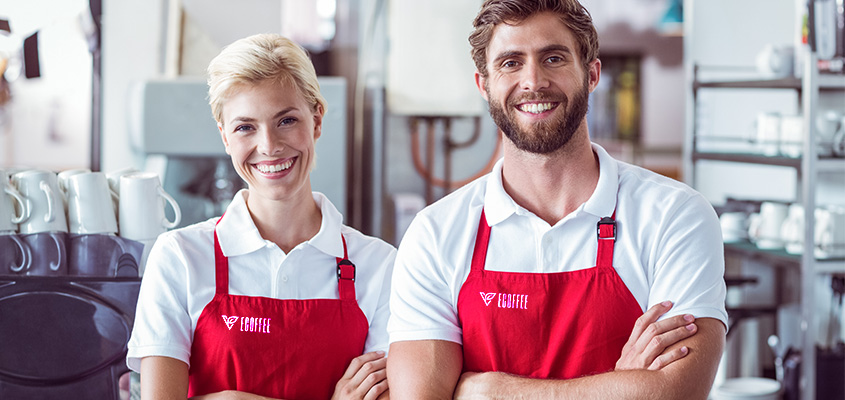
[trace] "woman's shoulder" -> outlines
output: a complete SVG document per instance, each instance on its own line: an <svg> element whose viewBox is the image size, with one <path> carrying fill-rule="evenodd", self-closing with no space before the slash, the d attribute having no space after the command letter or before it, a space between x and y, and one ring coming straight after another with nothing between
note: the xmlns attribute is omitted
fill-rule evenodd
<svg viewBox="0 0 845 400"><path fill-rule="evenodd" d="M395 256L396 248L391 244L380 238L364 234L356 229L346 225L341 225L341 232L347 242L351 259L355 254L375 257L382 259L389 259L392 265L392 260Z"/></svg>

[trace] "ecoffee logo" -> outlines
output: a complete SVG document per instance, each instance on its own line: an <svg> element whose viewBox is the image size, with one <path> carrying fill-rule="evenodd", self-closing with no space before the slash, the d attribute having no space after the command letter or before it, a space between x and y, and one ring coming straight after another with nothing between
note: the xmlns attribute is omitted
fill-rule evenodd
<svg viewBox="0 0 845 400"><path fill-rule="evenodd" d="M247 332L270 333L270 318L265 318L245 317L221 315L228 329L231 330L237 321L240 319L240 331Z"/></svg>
<svg viewBox="0 0 845 400"><path fill-rule="evenodd" d="M524 294L498 293L491 293L479 292L486 306L490 306L491 302L495 297L498 308L521 309L527 309L528 295Z"/></svg>

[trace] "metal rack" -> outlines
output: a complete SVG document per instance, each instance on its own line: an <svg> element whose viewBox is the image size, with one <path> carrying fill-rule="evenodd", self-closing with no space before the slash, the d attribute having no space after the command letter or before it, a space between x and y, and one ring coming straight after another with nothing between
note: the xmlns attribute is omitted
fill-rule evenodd
<svg viewBox="0 0 845 400"><path fill-rule="evenodd" d="M796 169L799 181L798 195L807 215L812 216L812 212L816 207L816 187L818 174L832 172L840 173L845 172L845 158L819 158L817 147L817 134L815 124L820 92L832 92L845 94L845 75L819 75L816 55L811 53L804 61L802 78L789 77L781 79L700 81L698 67L693 67L691 91L687 99L688 117L684 154L685 169L690 185L696 187L695 170L698 162L703 160L789 167ZM698 91L703 88L756 89L790 89L798 91L801 98L804 137L801 157L769 156L759 154L704 151L698 150L700 138L696 136L696 115L695 108L698 98ZM816 399L816 351L815 342L818 335L816 323L815 285L818 276L825 274L845 274L845 259L816 259L813 250L815 246L815 222L813 217L805 218L804 237L804 252L801 256L788 254L784 251L761 250L752 245L726 245L726 254L760 260L773 265L785 265L800 269L801 283L800 297L802 314L801 318L802 342L801 399Z"/></svg>

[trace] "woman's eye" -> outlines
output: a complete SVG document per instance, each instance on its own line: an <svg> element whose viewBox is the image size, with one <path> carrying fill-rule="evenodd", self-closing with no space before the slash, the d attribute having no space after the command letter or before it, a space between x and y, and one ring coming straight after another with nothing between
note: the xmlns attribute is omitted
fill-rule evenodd
<svg viewBox="0 0 845 400"><path fill-rule="evenodd" d="M249 125L239 125L233 130L236 132L242 133L245 132L252 130L252 127Z"/></svg>
<svg viewBox="0 0 845 400"><path fill-rule="evenodd" d="M289 125L294 123L298 120L296 118L292 117L288 117L280 120L278 126L279 126Z"/></svg>

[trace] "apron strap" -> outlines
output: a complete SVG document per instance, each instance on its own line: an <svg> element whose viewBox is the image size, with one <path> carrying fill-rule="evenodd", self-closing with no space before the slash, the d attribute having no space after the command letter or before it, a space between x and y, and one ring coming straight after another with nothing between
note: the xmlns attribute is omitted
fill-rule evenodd
<svg viewBox="0 0 845 400"><path fill-rule="evenodd" d="M482 209L472 258L471 265L471 270L478 271L483 270L485 266L489 240L491 229L487 222L484 210Z"/></svg>
<svg viewBox="0 0 845 400"><path fill-rule="evenodd" d="M352 262L348 260L347 247L345 237L341 236L343 244L344 253L343 258L336 258L337 262L337 272L338 282L339 298L342 300L349 300L356 301L356 296L354 283L356 276L356 267Z"/></svg>
<svg viewBox="0 0 845 400"><path fill-rule="evenodd" d="M224 255L220 246L216 226L222 220L222 216L215 225L214 234L215 269L215 273L216 293L223 295L228 294L228 258Z"/></svg>
<svg viewBox="0 0 845 400"><path fill-rule="evenodd" d="M600 268L613 268L613 253L617 229L616 230L615 209L611 217L603 217L597 224L597 229L598 245L596 261L596 266Z"/></svg>

